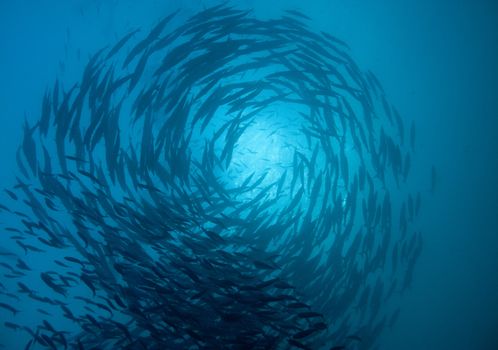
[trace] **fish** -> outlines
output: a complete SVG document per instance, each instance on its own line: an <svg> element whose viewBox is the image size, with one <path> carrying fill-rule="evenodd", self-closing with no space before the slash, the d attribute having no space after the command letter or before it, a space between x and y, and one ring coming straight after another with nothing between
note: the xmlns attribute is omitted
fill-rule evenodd
<svg viewBox="0 0 498 350"><path fill-rule="evenodd" d="M310 20L311 20L311 18L304 14L300 11L296 10L286 10L283 12L285 12L291 15L296 16L303 19Z"/></svg>
<svg viewBox="0 0 498 350"><path fill-rule="evenodd" d="M51 289L55 292L65 297L66 295L66 290L62 286L55 283L54 279L49 272L43 272L39 274L43 282Z"/></svg>
<svg viewBox="0 0 498 350"><path fill-rule="evenodd" d="M10 198L14 200L18 200L18 199L17 195L13 192L7 189L4 189L4 190L8 195Z"/></svg>
<svg viewBox="0 0 498 350"><path fill-rule="evenodd" d="M361 341L361 346L370 349L389 320L381 306L396 291L408 288L423 245L422 234L413 229L421 206L420 191L403 196L416 166L413 123L405 136L405 120L390 103L377 78L354 63L346 43L328 33L317 33L304 23L311 19L298 10L285 11L280 18L262 19L228 4L219 4L176 22L176 11L159 19L150 30L135 29L91 55L80 79L67 88L60 77L43 95L38 121L22 124L24 136L16 154L17 172L16 186L5 189L7 202L0 209L10 219L4 228L9 251L0 254L5 273L0 308L15 315L18 311L7 302L14 298L33 304L38 318L34 327L18 320L27 348L37 345L48 348L239 348L302 348L331 347L337 350ZM33 266L39 258L48 264ZM32 282L39 277L43 285ZM23 251L28 258L17 257Z"/></svg>
<svg viewBox="0 0 498 350"><path fill-rule="evenodd" d="M8 328L12 329L16 331L21 328L21 326L17 324L12 322L6 321L5 323L4 321L4 326Z"/></svg>
<svg viewBox="0 0 498 350"><path fill-rule="evenodd" d="M13 307L12 306L2 302L0 302L0 308L2 308L8 311L12 312L12 313L14 316L21 311Z"/></svg>
<svg viewBox="0 0 498 350"><path fill-rule="evenodd" d="M307 337L315 333L321 329L313 328L309 328L309 329L301 331L293 335L293 339L302 339Z"/></svg>
<svg viewBox="0 0 498 350"><path fill-rule="evenodd" d="M121 38L113 47L108 53L106 57L106 59L108 59L115 55L134 35L140 31L140 29L135 29L130 32Z"/></svg>
<svg viewBox="0 0 498 350"><path fill-rule="evenodd" d="M25 119L24 128L22 148L23 153L33 174L37 173L36 172L36 164L37 160L36 149L36 145L33 139L33 134L37 126L31 128Z"/></svg>

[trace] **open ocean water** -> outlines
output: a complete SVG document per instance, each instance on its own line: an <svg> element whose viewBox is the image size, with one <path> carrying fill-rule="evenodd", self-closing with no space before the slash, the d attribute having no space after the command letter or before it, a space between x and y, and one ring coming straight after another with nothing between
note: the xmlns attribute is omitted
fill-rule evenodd
<svg viewBox="0 0 498 350"><path fill-rule="evenodd" d="M338 1L312 0L236 1L0 0L0 181L2 185L0 219L0 349L264 349L498 349L498 3L491 1Z"/></svg>

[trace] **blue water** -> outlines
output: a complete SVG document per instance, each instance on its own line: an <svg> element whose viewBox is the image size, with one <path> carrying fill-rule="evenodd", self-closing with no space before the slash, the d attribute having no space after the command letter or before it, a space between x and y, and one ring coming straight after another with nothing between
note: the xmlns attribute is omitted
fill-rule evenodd
<svg viewBox="0 0 498 350"><path fill-rule="evenodd" d="M490 1L327 1L323 0L297 1L254 1L232 1L242 7L254 8L256 17L266 18L280 14L283 9L299 9L312 18L311 27L329 32L348 43L351 48L351 54L361 67L375 72L390 99L404 117L417 123L417 150L415 158L421 169L437 165L438 183L435 195L425 198L419 224L424 234L424 248L416 267L413 286L401 298L401 312L398 322L381 336L381 349L498 349L498 178L498 5ZM142 26L147 29L162 16L179 7L188 14L217 2L199 1L66 1L2 0L0 4L0 75L1 79L0 110L1 125L0 132L0 183L7 186L13 183L16 175L15 152L20 142L24 117L32 122L37 119L44 91L58 77L70 80L78 77L90 54L120 37L131 29ZM7 320L7 313L0 313L0 321Z"/></svg>

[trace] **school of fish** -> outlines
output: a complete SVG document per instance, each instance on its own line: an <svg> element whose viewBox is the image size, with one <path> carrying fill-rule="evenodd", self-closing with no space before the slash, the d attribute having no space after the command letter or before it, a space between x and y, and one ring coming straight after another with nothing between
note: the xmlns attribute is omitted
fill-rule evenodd
<svg viewBox="0 0 498 350"><path fill-rule="evenodd" d="M421 208L421 193L408 191L415 141L415 125L405 121L389 102L377 78L370 72L362 72L350 56L347 44L327 33L310 30L307 16L295 10L285 11L280 18L259 20L250 12L224 4L206 9L185 20L179 11L162 18L147 34L137 29L97 52L88 60L80 80L71 84L59 80L44 95L38 121L24 124L22 141L16 155L18 167L16 183L5 189L0 216L18 224L4 225L0 258L0 335L15 331L19 349L376 349L381 332L394 324L401 311L390 301L409 287L424 240L414 224Z"/></svg>

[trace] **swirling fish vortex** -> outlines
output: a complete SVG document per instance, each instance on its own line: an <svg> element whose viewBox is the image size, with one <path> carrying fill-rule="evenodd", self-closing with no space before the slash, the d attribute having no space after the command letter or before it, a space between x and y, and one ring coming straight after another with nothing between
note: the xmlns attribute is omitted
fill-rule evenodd
<svg viewBox="0 0 498 350"><path fill-rule="evenodd" d="M41 272L41 279L58 295L74 301L70 304L54 301L77 328L69 341L80 346L144 348L326 348L373 349L383 328L398 315L383 306L395 293L410 286L414 263L421 251L421 235L410 228L420 208L420 196L407 193L415 131L405 132L404 120L388 102L380 84L371 72L363 72L350 56L347 44L329 34L311 31L303 14L290 10L278 19L259 20L249 12L222 5L203 10L185 21L178 12L164 18L146 35L134 30L115 44L97 52L85 67L81 80L67 89L58 83L44 96L41 117L34 126L25 125L24 140L17 155L22 178L17 186L31 211L31 236L19 246L27 251L36 237L48 249L63 251L68 258L53 271ZM64 341L47 327L31 331L34 342L49 347ZM70 283L61 283L77 269L78 284L89 296L71 291ZM68 309L76 303L98 310L93 313Z"/></svg>

